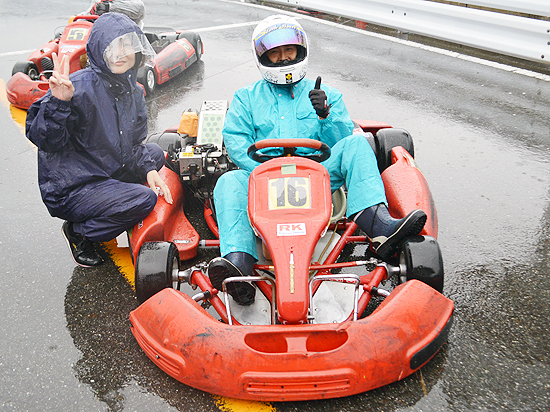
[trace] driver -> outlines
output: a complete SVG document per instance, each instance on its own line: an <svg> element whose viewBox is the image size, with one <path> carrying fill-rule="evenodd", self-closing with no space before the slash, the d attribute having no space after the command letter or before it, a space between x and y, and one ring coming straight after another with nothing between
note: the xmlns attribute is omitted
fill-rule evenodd
<svg viewBox="0 0 550 412"><path fill-rule="evenodd" d="M142 0L92 0L89 9L81 14L101 15L108 12L118 12L127 15L131 19L143 30L143 21L145 14L145 6Z"/></svg>
<svg viewBox="0 0 550 412"><path fill-rule="evenodd" d="M208 272L212 285L220 291L226 277L251 276L257 256L256 237L247 217L248 184L250 172L259 164L247 156L247 148L255 142L264 139L300 137L319 140L331 147L331 156L321 164L329 171L332 192L345 184L348 190L348 214L368 236L376 253L383 258L391 257L402 238L420 233L426 221L426 214L421 210L415 210L402 219L394 219L387 209L384 187L377 166L376 156L364 135L352 135L353 125L339 91L323 84L321 89L314 89L315 82L305 78L308 60L308 42L306 33L295 19L282 15L275 15L262 20L253 32L252 43L255 60L263 79L236 91L225 121L223 136L230 158L240 169L222 174L215 187L214 196L219 231L221 256L210 261ZM245 281L227 285L228 292L239 305L251 305L255 300L255 287Z"/></svg>

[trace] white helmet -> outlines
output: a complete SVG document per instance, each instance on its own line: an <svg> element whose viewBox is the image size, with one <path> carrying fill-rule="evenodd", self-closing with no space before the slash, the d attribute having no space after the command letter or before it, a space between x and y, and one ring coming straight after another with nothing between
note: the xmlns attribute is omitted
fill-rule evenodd
<svg viewBox="0 0 550 412"><path fill-rule="evenodd" d="M264 79L269 82L275 84L289 85L297 83L305 77L307 69L308 57L308 43L307 36L301 25L294 18L284 15L274 15L263 20L258 24L253 33L252 40L252 46L256 63ZM297 56L295 60L278 63L271 63L265 52L276 47L292 44L297 46Z"/></svg>

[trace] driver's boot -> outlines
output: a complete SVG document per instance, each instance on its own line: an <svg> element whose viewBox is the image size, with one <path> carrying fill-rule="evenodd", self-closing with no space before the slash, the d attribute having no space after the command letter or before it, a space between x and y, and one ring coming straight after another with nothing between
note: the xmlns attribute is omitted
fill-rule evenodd
<svg viewBox="0 0 550 412"><path fill-rule="evenodd" d="M222 284L225 279L230 277L245 276L251 276L253 272L253 268L255 261L254 257L247 253L243 252L231 252L225 256L212 259L209 264L208 270L208 274L213 287L217 289L221 292L223 289ZM239 305L247 306L254 303L256 290L254 286L247 282L234 282L226 284L227 291Z"/></svg>
<svg viewBox="0 0 550 412"><path fill-rule="evenodd" d="M419 209L412 211L408 215L401 219L396 219L391 216L385 204L381 203L365 209L357 214L354 219L360 229L364 231L367 235L372 244L374 250L378 256L385 260L394 254L399 243L406 237L416 235L422 230L427 219L426 213Z"/></svg>

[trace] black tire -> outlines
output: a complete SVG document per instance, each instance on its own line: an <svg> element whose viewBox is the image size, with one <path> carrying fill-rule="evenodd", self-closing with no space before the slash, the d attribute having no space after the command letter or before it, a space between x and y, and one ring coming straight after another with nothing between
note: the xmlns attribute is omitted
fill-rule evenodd
<svg viewBox="0 0 550 412"><path fill-rule="evenodd" d="M142 84L145 89L146 95L150 95L155 91L157 83L155 71L150 66L144 66L138 70L138 75L137 79L140 84Z"/></svg>
<svg viewBox="0 0 550 412"><path fill-rule="evenodd" d="M156 133L151 135L147 138L146 143L157 143L163 150L168 152L171 144L174 149L181 149L182 145L182 136L188 136L186 135L182 135L178 133L172 132L162 132Z"/></svg>
<svg viewBox="0 0 550 412"><path fill-rule="evenodd" d="M419 280L429 285L439 292L443 292L444 278L444 274L443 261L440 248L436 239L430 236L423 236L420 235L407 238L402 245L402 250L400 254L400 266L406 271L405 275L406 281L413 279Z"/></svg>
<svg viewBox="0 0 550 412"><path fill-rule="evenodd" d="M391 159L391 152L394 147L402 146L414 159L414 145L412 137L405 129L384 128L386 129L381 129L377 132L375 137L376 149L379 171L381 173L392 164Z"/></svg>
<svg viewBox="0 0 550 412"><path fill-rule="evenodd" d="M142 303L152 296L162 290L173 286L173 281L177 279L177 271L179 271L179 254L175 245L170 242L146 242L141 247L136 260L135 271L135 287L138 300Z"/></svg>
<svg viewBox="0 0 550 412"><path fill-rule="evenodd" d="M199 35L197 35L197 39L195 43L194 43L196 58L197 56L197 61L201 59L202 55L202 41Z"/></svg>
<svg viewBox="0 0 550 412"><path fill-rule="evenodd" d="M40 76L40 74L37 66L35 63L28 61L24 62L17 62L13 67L12 72L12 76L16 73L21 72L26 74L33 80L39 80Z"/></svg>
<svg viewBox="0 0 550 412"><path fill-rule="evenodd" d="M199 34L191 32L183 32L178 35L178 39L184 38L188 40L190 44L194 47L197 60L198 61L201 59L202 55L202 40Z"/></svg>

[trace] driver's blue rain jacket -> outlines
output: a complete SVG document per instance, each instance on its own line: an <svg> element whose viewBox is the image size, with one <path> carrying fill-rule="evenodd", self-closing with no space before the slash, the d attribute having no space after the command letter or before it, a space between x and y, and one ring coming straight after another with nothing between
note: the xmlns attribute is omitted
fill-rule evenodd
<svg viewBox="0 0 550 412"><path fill-rule="evenodd" d="M71 101L62 101L52 96L50 91L29 108L26 121L26 135L38 148L38 179L42 198L51 215L76 223L73 229L93 241L104 241L112 239L147 216L156 203L156 193L144 185L148 171L161 168L164 163L163 153L158 145L140 144L147 137L147 112L142 88L136 84L137 70L132 69L123 74L113 74L107 66L103 58L104 49L116 38L131 31L143 33L127 16L116 13L106 13L94 22L86 48L90 67L78 71L70 75L75 91Z"/></svg>
<svg viewBox="0 0 550 412"><path fill-rule="evenodd" d="M248 157L247 152L249 146L258 140L280 138L308 138L322 141L331 147L331 157L322 163L330 173L332 191L337 189L345 183L348 190L348 216L374 205L386 202L384 187L377 166L375 155L364 135L352 135L353 123L347 111L340 92L328 86L322 85L330 105L330 115L325 119L319 119L309 99L309 93L314 87L314 80L303 79L292 87L275 85L262 80L245 87L236 92L227 114L223 130L224 141L231 159L240 169L223 174L217 182L214 192L214 199L220 236L220 249L222 257L231 252L245 252L257 258L256 240L247 215L248 183L250 172L259 164Z"/></svg>

